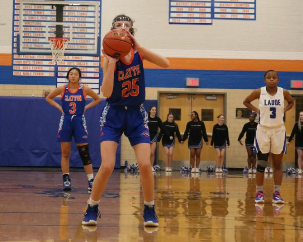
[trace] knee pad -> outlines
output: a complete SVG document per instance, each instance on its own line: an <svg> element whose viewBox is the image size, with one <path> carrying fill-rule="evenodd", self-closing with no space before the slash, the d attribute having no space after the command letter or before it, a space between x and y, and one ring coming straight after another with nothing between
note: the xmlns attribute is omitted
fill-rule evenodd
<svg viewBox="0 0 303 242"><path fill-rule="evenodd" d="M268 161L269 153L265 154L263 154L260 152L258 152L257 157L258 155L257 167L257 171L263 173L264 173L266 167L268 162L266 161Z"/></svg>
<svg viewBox="0 0 303 242"><path fill-rule="evenodd" d="M88 144L87 145L79 146L77 146L79 153L84 167L85 166L92 164L91 157L90 159Z"/></svg>
<svg viewBox="0 0 303 242"><path fill-rule="evenodd" d="M257 153L258 160L267 162L269 157L269 153L264 154L260 152Z"/></svg>

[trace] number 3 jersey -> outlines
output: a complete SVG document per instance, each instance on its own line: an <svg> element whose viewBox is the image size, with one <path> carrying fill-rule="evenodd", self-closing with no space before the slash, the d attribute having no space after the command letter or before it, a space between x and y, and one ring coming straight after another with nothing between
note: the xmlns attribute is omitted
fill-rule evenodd
<svg viewBox="0 0 303 242"><path fill-rule="evenodd" d="M260 113L259 124L266 127L278 127L284 124L284 99L283 88L277 87L277 93L273 96L269 95L266 89L266 87L262 87L261 90L259 101L259 107Z"/></svg>
<svg viewBox="0 0 303 242"><path fill-rule="evenodd" d="M82 115L84 112L86 98L84 95L84 87L83 85L79 85L78 89L74 92L71 92L70 88L69 90L69 85L66 85L64 89L64 93L63 93L61 98L62 104L62 108L64 112L64 114L75 115Z"/></svg>
<svg viewBox="0 0 303 242"><path fill-rule="evenodd" d="M71 142L73 136L76 143L87 143L88 135L86 124L86 121L84 115L84 111L86 99L84 95L84 85L79 85L77 90L73 92L69 89L69 85L64 86L64 91L61 98L62 102L62 108L65 113L61 115L57 137L57 141L62 142Z"/></svg>
<svg viewBox="0 0 303 242"><path fill-rule="evenodd" d="M112 94L106 101L112 106L138 106L145 101L145 85L144 72L142 58L138 51L134 51L132 48L132 55L130 61L127 63L121 59L116 63L116 67L114 75L114 85Z"/></svg>

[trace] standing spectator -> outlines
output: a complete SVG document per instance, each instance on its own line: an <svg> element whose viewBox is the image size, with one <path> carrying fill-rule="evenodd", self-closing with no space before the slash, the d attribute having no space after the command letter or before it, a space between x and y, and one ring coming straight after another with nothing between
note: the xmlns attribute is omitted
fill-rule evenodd
<svg viewBox="0 0 303 242"><path fill-rule="evenodd" d="M163 126L162 120L157 116L156 115L157 110L155 106L151 106L149 109L148 116L148 124L150 135L150 144L151 148L150 157L150 161L152 166L152 170L153 172L155 171L153 167L154 162L155 158L155 153L157 145L158 135L158 129L162 130L163 132L167 132L166 131Z"/></svg>
<svg viewBox="0 0 303 242"><path fill-rule="evenodd" d="M258 123L254 121L256 116L254 113L250 113L249 118L249 122L245 124L244 125L242 130L238 138L239 143L243 146L243 142L241 140L246 132L245 147L246 145L246 147L248 158L247 157L248 169L249 167L248 173L256 173L256 153L255 155L253 151L254 145L254 141L257 127Z"/></svg>
<svg viewBox="0 0 303 242"><path fill-rule="evenodd" d="M175 135L177 136L179 143L183 144L183 143L179 130L178 125L175 123L173 114L171 113L170 112L167 116L167 120L163 123L163 125L168 134L163 133L161 129L158 140L159 141L160 141L162 137L162 146L164 147L165 153L165 161L166 167L165 171L167 172L171 172L172 170L172 162L173 152L175 144Z"/></svg>
<svg viewBox="0 0 303 242"><path fill-rule="evenodd" d="M228 131L228 127L224 124L224 118L223 114L221 114L217 117L218 119L218 123L213 127L213 131L211 143L211 146L214 146L217 156L216 169L216 173L221 173L223 172L222 168L224 159L224 156L226 148L226 143L229 149L230 144Z"/></svg>
<svg viewBox="0 0 303 242"><path fill-rule="evenodd" d="M188 122L186 128L185 133L184 131L183 142L187 139L188 135L189 136L188 147L190 150L190 161L191 173L195 173L199 172L200 158L201 151L203 146L203 142L202 137L208 146L208 139L204 123L203 121L200 121L198 113L194 110L191 114L191 117L192 121Z"/></svg>
<svg viewBox="0 0 303 242"><path fill-rule="evenodd" d="M287 144L289 145L289 144L295 135L295 147L297 152L298 158L298 174L300 175L302 174L303 158L303 118L303 112L302 110L299 114L299 118L297 124L296 122L293 128Z"/></svg>

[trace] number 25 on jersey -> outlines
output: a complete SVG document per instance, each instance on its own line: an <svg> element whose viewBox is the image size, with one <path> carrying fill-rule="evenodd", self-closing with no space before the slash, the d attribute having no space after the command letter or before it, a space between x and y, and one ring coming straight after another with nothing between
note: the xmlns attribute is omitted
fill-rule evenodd
<svg viewBox="0 0 303 242"><path fill-rule="evenodd" d="M137 85L137 81L139 81L139 78L135 78L135 79L125 81L122 85L122 97L125 98L129 97L130 96L138 96L139 92L139 86Z"/></svg>

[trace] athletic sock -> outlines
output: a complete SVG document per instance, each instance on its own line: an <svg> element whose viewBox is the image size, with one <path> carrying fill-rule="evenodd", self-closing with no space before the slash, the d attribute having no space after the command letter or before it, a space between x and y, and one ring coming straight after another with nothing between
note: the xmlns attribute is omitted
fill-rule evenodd
<svg viewBox="0 0 303 242"><path fill-rule="evenodd" d="M261 186L256 186L257 191L262 191L263 193L263 185Z"/></svg>
<svg viewBox="0 0 303 242"><path fill-rule="evenodd" d="M92 174L87 174L88 181L89 181L94 178L93 172Z"/></svg>
<svg viewBox="0 0 303 242"><path fill-rule="evenodd" d="M149 206L153 206L154 204L154 200L153 200L149 202L144 201L144 204Z"/></svg>
<svg viewBox="0 0 303 242"><path fill-rule="evenodd" d="M280 192L281 185L274 185L274 192Z"/></svg>

